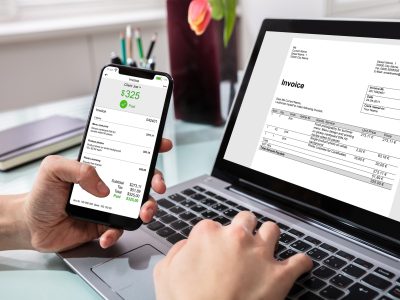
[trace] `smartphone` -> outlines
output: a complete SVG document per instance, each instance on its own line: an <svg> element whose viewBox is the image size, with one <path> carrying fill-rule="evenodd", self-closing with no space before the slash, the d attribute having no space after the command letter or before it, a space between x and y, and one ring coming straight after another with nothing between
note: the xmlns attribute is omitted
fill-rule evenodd
<svg viewBox="0 0 400 300"><path fill-rule="evenodd" d="M84 190L77 184L72 185L69 200L66 207L67 212L71 217L127 230L136 230L142 223L139 214L141 206L148 198L167 113L173 87L173 82L171 76L165 73L111 64L106 66L102 70L89 116L78 159L80 162L92 165L111 191L107 197L102 198L94 196Z"/></svg>

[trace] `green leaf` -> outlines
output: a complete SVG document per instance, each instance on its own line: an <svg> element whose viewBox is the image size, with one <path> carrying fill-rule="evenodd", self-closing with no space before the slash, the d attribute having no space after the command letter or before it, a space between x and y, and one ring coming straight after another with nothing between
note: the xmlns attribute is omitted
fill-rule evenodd
<svg viewBox="0 0 400 300"><path fill-rule="evenodd" d="M224 13L225 17L224 32L224 44L225 48L227 46L232 34L234 28L236 17L236 8L237 0L222 0L224 3Z"/></svg>
<svg viewBox="0 0 400 300"><path fill-rule="evenodd" d="M224 16L224 7L223 0L209 0L212 10L212 18L215 20L221 20Z"/></svg>

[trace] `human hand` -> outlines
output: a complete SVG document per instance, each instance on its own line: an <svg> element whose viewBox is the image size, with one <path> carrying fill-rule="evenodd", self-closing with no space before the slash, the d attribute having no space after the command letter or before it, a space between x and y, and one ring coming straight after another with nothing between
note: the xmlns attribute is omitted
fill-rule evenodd
<svg viewBox="0 0 400 300"><path fill-rule="evenodd" d="M274 251L280 235L279 227L271 222L265 222L254 236L253 233L257 220L251 212L241 212L234 218L229 226L222 226L218 223L210 220L201 221L192 230L187 240L183 240L174 245L166 256L155 268L154 275L157 300L173 300L189 299L193 300L208 299L226 300L231 299L244 299L248 300L269 299L273 300L284 299L290 289L298 277L312 268L312 260L304 254L298 254L283 261L277 261L274 257Z"/></svg>
<svg viewBox="0 0 400 300"><path fill-rule="evenodd" d="M26 222L30 235L30 242L33 249L45 252L56 252L70 249L92 240L100 237L100 247L107 248L111 246L122 236L123 230L111 228L106 226L73 219L66 214L65 209L68 199L71 183L78 183L86 191L98 197L106 197L110 191L92 166L58 156L49 156L44 159L31 192L26 195L24 203L24 210ZM156 201L151 198L141 207L140 218L146 223L151 220L157 209ZM152 179L151 186L156 193L164 193L166 189L162 174L157 170ZM172 148L171 140L163 139L160 148L160 152L166 152Z"/></svg>

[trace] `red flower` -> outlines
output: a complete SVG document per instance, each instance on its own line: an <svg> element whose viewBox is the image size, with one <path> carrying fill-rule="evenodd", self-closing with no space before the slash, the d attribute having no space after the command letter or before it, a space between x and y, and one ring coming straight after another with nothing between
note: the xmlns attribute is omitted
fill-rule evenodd
<svg viewBox="0 0 400 300"><path fill-rule="evenodd" d="M211 7L208 1L209 0L194 0L190 3L188 13L188 22L190 26L190 27L197 35L201 35L206 29L211 19Z"/></svg>

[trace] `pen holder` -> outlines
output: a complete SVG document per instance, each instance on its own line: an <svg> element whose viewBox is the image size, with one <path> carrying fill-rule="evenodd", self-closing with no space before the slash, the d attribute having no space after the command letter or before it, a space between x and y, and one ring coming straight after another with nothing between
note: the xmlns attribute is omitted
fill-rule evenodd
<svg viewBox="0 0 400 300"><path fill-rule="evenodd" d="M133 67L146 69L151 70L155 70L155 66L156 66L154 59L155 58L151 58L146 61L146 62L138 64L134 61L128 64L127 66ZM124 65L119 57L112 53L111 58L111 63L119 65Z"/></svg>

